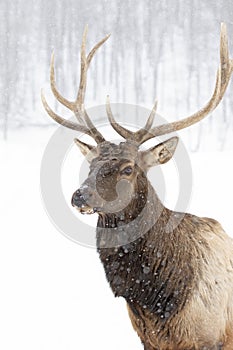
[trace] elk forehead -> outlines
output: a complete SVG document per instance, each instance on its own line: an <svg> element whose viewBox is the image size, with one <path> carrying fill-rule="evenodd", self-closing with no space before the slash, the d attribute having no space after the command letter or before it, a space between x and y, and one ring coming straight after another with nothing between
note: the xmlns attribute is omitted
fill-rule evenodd
<svg viewBox="0 0 233 350"><path fill-rule="evenodd" d="M105 161L115 159L120 161L121 160L128 160L133 161L137 160L138 154L138 144L132 141L121 142L119 145L105 141L97 146L97 157L93 160L96 161Z"/></svg>

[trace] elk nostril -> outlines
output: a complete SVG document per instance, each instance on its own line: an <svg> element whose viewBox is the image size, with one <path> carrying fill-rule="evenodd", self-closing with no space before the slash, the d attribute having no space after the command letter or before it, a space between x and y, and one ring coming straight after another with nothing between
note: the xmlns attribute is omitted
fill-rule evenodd
<svg viewBox="0 0 233 350"><path fill-rule="evenodd" d="M80 207L85 204L85 200L82 194L78 189L73 195L71 201L72 206L76 207Z"/></svg>

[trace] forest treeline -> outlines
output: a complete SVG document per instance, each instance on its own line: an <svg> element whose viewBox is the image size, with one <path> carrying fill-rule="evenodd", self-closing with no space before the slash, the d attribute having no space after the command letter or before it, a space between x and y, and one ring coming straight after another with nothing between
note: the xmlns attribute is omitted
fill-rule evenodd
<svg viewBox="0 0 233 350"><path fill-rule="evenodd" d="M110 31L112 35L106 44L99 51L90 68L86 100L87 107L104 103L107 93L113 102L139 104L150 108L156 96L159 101L159 112L170 120L180 118L193 112L204 105L212 93L215 81L215 76L219 60L219 44L220 22L225 21L228 25L229 45L233 54L233 6L231 0L207 1L195 0L191 1L177 0L156 1L152 0L135 1L131 0L112 0L108 1L78 0L59 1L53 0L18 0L12 1L2 0L0 4L0 123L2 134L6 135L9 128L29 126L45 126L52 123L43 111L40 99L40 88L44 88L50 104L62 113L63 111L53 100L49 90L49 68L51 53L55 52L56 77L59 90L69 99L75 98L79 75L79 55L82 32L85 24L89 24L88 49ZM204 131L218 134L219 149L225 148L233 130L233 98L231 85L223 102L216 112L200 126L194 128L188 135L191 147L195 150L201 144Z"/></svg>

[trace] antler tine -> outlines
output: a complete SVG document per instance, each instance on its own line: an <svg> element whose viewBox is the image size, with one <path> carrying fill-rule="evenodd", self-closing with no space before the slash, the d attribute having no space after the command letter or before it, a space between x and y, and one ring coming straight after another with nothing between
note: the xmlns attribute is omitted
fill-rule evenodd
<svg viewBox="0 0 233 350"><path fill-rule="evenodd" d="M86 126L75 123L69 120L67 120L63 118L57 114L51 109L46 100L43 93L43 90L41 90L41 99L44 107L50 117L58 123L68 128L82 132L90 136L92 136L90 131Z"/></svg>
<svg viewBox="0 0 233 350"><path fill-rule="evenodd" d="M90 52L86 58L86 43L88 26L86 25L83 33L81 49L81 59L80 80L79 87L76 99L74 103L74 108L73 110L77 118L81 118L86 124L91 131L97 138L99 141L97 142L102 142L105 140L101 134L95 127L85 109L84 105L84 101L86 89L87 79L87 71L89 67L91 61L98 48L110 37L110 33L94 46L94 47Z"/></svg>
<svg viewBox="0 0 233 350"><path fill-rule="evenodd" d="M57 122L69 128L77 130L85 133L89 135L94 138L97 143L105 141L104 137L100 133L93 124L85 109L84 105L84 101L86 89L87 79L87 71L89 67L91 61L99 47L109 38L110 34L109 34L96 44L90 52L86 58L86 42L87 32L88 26L86 26L83 33L81 49L80 81L77 96L75 101L70 101L61 95L56 86L55 78L54 57L54 52L51 57L50 74L50 83L51 89L56 99L63 105L72 111L75 115L79 123L78 125L74 123L66 120L55 113L49 106L42 92L41 96L44 107L49 115Z"/></svg>
<svg viewBox="0 0 233 350"><path fill-rule="evenodd" d="M90 63L96 52L105 42L110 36L111 34L106 35L106 36L95 45L89 53L87 57L86 56L86 43L87 35L88 25L86 25L84 31L82 40L81 51L81 63L80 82L77 97L75 102L74 103L78 109L79 108L84 104L85 93L86 91L87 75L87 71L89 67Z"/></svg>
<svg viewBox="0 0 233 350"><path fill-rule="evenodd" d="M126 139L133 140L134 138L134 132L131 131L118 124L115 119L112 112L110 104L110 100L109 96L107 96L106 101L106 110L109 121L114 130L124 138Z"/></svg>
<svg viewBox="0 0 233 350"><path fill-rule="evenodd" d="M90 52L87 57L87 64L89 68L89 65L92 59L99 47L101 47L107 40L111 35L112 34L109 34L107 35L94 46Z"/></svg>
<svg viewBox="0 0 233 350"><path fill-rule="evenodd" d="M82 40L81 49L81 55L80 74L80 78L79 87L76 100L75 100L74 104L78 111L80 109L84 103L84 99L86 90L87 76L87 68L88 70L86 55L86 43L88 26L87 24L84 29Z"/></svg>
<svg viewBox="0 0 233 350"><path fill-rule="evenodd" d="M61 95L58 90L56 86L55 76L54 59L54 51L53 51L51 56L50 71L50 86L53 93L56 99L63 105L72 111L73 111L74 107L74 103L73 102L68 100Z"/></svg>
<svg viewBox="0 0 233 350"><path fill-rule="evenodd" d="M219 101L221 100L227 88L231 75L233 71L233 60L229 58L228 40L227 33L226 25L225 23L221 23L221 29L220 50L220 61L221 77L221 82L222 88L219 97Z"/></svg>
<svg viewBox="0 0 233 350"><path fill-rule="evenodd" d="M142 140L141 144L150 139L154 137L159 136L166 134L186 128L202 120L203 119L218 106L227 88L233 69L233 60L229 58L228 50L227 33L226 27L225 23L222 23L221 26L220 51L220 66L217 72L216 82L214 92L212 96L206 105L201 109L192 115L188 117L178 121L170 123L157 126L151 129L149 133Z"/></svg>
<svg viewBox="0 0 233 350"><path fill-rule="evenodd" d="M109 96L107 96L106 101L106 110L109 121L114 130L124 138L130 140L132 140L138 143L140 143L147 134L151 127L153 123L157 108L157 104L158 104L157 100L156 100L153 108L144 127L139 130L135 132L129 130L122 126L117 123L113 115L110 104L110 100Z"/></svg>
<svg viewBox="0 0 233 350"><path fill-rule="evenodd" d="M136 141L140 144L144 142L144 137L146 137L151 128L153 124L154 119L156 114L157 109L158 101L156 100L153 107L151 112L145 125L145 126L136 132L135 133L135 137Z"/></svg>

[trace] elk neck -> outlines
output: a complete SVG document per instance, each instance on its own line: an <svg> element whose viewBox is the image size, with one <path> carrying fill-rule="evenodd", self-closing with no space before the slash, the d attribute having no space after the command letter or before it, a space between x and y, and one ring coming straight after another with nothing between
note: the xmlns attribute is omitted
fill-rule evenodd
<svg viewBox="0 0 233 350"><path fill-rule="evenodd" d="M164 220L164 216L167 211L171 212L165 208L156 193L154 189L146 177L142 177L137 183L134 194L129 204L123 209L115 213L111 212L105 213L100 213L97 226L97 239L98 247L103 248L119 246L128 242L134 241L138 238L146 235L150 228L160 224L160 219Z"/></svg>
<svg viewBox="0 0 233 350"><path fill-rule="evenodd" d="M152 186L149 183L147 198L145 198L144 207L142 202L136 199L131 203L130 208L133 214L130 218L128 208L122 213L100 215L97 228L97 248L105 270L106 276L115 295L124 297L134 312L139 309L157 315L158 322L167 320L176 313L178 309L182 308L187 300L190 288L194 284L196 279L194 271L195 265L193 258L186 248L189 243L187 239L182 237L182 229L177 228L173 229L174 224L181 214L173 212L163 206Z"/></svg>

